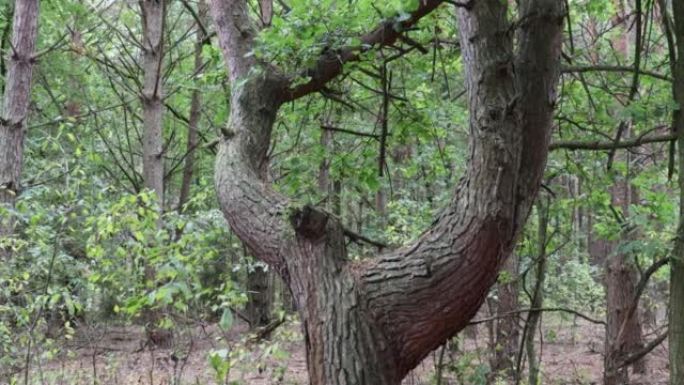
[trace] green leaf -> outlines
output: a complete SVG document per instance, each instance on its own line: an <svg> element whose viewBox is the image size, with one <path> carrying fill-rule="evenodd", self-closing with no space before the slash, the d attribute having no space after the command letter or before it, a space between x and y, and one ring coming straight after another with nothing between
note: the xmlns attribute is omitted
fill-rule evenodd
<svg viewBox="0 0 684 385"><path fill-rule="evenodd" d="M221 318L219 322L219 326L223 331L227 331L231 329L234 321L233 315L231 310L226 308L223 312Z"/></svg>

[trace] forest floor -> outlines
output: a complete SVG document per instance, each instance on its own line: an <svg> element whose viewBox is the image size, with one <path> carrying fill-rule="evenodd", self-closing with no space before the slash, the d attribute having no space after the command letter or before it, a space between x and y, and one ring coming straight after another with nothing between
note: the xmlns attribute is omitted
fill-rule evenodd
<svg viewBox="0 0 684 385"><path fill-rule="evenodd" d="M31 365L29 383L45 385L202 385L225 384L267 385L274 384L306 384L306 361L298 323L293 321L278 328L270 340L257 343L250 342L246 324L238 323L225 335L215 324L188 328L174 340L175 347L150 349L140 346L145 334L140 328L131 326L99 327L78 331L75 337L61 347L71 353ZM603 366L601 351L603 344L602 326L579 322L573 328L572 321L546 320L542 334L542 384L600 384ZM482 384L486 358L488 335L485 324L461 338L461 349L455 353L445 354L443 361L445 367L443 384ZM667 346L662 344L647 356L648 373L641 375L631 375L631 384L655 385L667 383ZM440 355L435 351L404 381L406 385L434 384L434 364ZM219 381L209 359L210 352L231 351L229 381Z"/></svg>

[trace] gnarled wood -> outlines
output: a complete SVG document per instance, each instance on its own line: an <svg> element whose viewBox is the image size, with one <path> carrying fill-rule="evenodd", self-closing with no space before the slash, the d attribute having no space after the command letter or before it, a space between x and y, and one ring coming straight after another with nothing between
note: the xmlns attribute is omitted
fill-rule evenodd
<svg viewBox="0 0 684 385"><path fill-rule="evenodd" d="M216 186L221 208L234 231L256 257L270 264L289 284L299 310L305 334L310 381L315 385L357 384L397 385L429 352L467 325L494 282L504 258L509 254L524 223L539 186L546 159L558 72L563 9L561 0L523 0L515 50L505 2L498 0L478 0L457 9L470 105L470 153L468 167L449 204L428 231L411 244L360 263L348 262L345 248L344 230L336 217L314 207L300 207L272 189L264 178L266 155L275 118L282 103L318 89L341 72L343 62L356 59L357 51L349 47L349 55L333 62L324 55L317 63L310 82L293 88L285 75L256 61L250 53L255 33L245 0L212 1L211 9L232 85L230 120L223 133L216 162ZM394 40L402 32L387 28L393 24L390 19L362 38L381 45ZM421 1L418 9L411 14L410 23L415 23L442 1Z"/></svg>

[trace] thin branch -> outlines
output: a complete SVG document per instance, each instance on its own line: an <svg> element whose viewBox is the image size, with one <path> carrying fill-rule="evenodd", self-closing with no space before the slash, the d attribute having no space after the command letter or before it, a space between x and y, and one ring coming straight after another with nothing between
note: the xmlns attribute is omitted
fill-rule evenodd
<svg viewBox="0 0 684 385"><path fill-rule="evenodd" d="M389 246L388 244L378 241L373 240L365 236L346 228L343 229L344 235L351 239L353 241L357 243L366 243L376 247L380 249L388 248Z"/></svg>
<svg viewBox="0 0 684 385"><path fill-rule="evenodd" d="M283 101L290 101L321 90L328 82L342 73L344 63L360 60L361 54L375 48L393 44L399 38L402 33L417 24L419 20L437 8L445 0L425 0L420 2L418 8L405 18L395 18L384 20L370 32L360 37L361 44L357 46L349 46L336 50L329 50L322 54L314 66L306 70L300 75L304 78L311 78L307 82L287 90Z"/></svg>
<svg viewBox="0 0 684 385"><path fill-rule="evenodd" d="M670 262L670 257L664 257L651 265L642 275L635 289L635 293L629 308L620 327L616 340L620 341L626 329L627 323L634 315L638 307L640 298L648 283L652 275L662 267L666 265Z"/></svg>
<svg viewBox="0 0 684 385"><path fill-rule="evenodd" d="M621 142L605 141L569 141L555 142L550 144L549 149L551 151L562 149L573 151L578 150L591 150L595 151L621 149L626 149L640 146L646 144L652 143L671 142L675 141L677 138L677 134L668 134L664 135L648 137L638 137L634 139L619 141Z"/></svg>
<svg viewBox="0 0 684 385"><path fill-rule="evenodd" d="M474 325L489 322L500 319L509 317L512 315L529 312L563 312L575 315L590 322L595 324L606 325L605 321L595 319L580 312L575 310L566 308L558 307L552 307L548 308L533 308L521 309L496 315L492 317L471 321L468 325Z"/></svg>
<svg viewBox="0 0 684 385"><path fill-rule="evenodd" d="M618 365L618 369L623 367L628 366L638 361L649 353L663 342L668 336L668 331L665 331L660 335L653 340L638 351L631 354L624 358L622 362Z"/></svg>
<svg viewBox="0 0 684 385"><path fill-rule="evenodd" d="M377 140L379 139L379 135L375 134L356 131L337 127L328 125L321 125L320 128L324 130L349 134L357 136L366 137L372 138Z"/></svg>
<svg viewBox="0 0 684 385"><path fill-rule="evenodd" d="M601 65L591 65L589 66L565 66L561 68L561 73L575 73L598 72L609 72L632 73L636 72L641 75L647 76L670 82L674 81L669 76L652 71L641 69L636 70L634 66L623 66Z"/></svg>

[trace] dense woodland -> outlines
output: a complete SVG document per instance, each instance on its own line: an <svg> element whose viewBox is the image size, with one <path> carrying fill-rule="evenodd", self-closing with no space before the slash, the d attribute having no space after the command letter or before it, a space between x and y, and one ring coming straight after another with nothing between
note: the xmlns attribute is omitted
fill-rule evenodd
<svg viewBox="0 0 684 385"><path fill-rule="evenodd" d="M486 384L684 384L684 0L144 0L0 0L0 384L309 384L313 385Z"/></svg>

